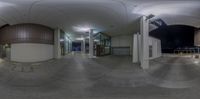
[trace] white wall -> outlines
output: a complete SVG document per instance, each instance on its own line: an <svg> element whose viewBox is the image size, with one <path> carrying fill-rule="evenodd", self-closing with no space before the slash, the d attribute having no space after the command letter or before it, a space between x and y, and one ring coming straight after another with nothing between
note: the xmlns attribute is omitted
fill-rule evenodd
<svg viewBox="0 0 200 99"><path fill-rule="evenodd" d="M158 38L150 37L149 35L149 46L152 46L152 57L149 57L149 59L154 59L160 57L161 57L162 54L161 49L161 40L157 39ZM139 42L140 44L140 45L136 45L138 44L138 42L138 41L142 41L141 40L141 35L134 34L133 37L134 38L133 43L133 48L134 46L133 51L133 62L138 62L140 58L139 54L140 52L138 49L138 47L141 47L141 42L140 42Z"/></svg>
<svg viewBox="0 0 200 99"><path fill-rule="evenodd" d="M137 54L133 56L137 59L135 59L136 62L138 57L137 55L139 52L137 48L139 47L139 45L135 45L137 43L136 40L138 38L133 36L137 36L136 34L132 35L134 34L127 34L129 35L125 35L113 36L111 40L111 46L114 47L130 47L130 55L132 55L132 53L136 53ZM162 56L160 55L162 55L161 52L161 41L158 39L153 37L149 37L149 45L151 45L153 49L152 57L149 58L152 59ZM138 36L140 40L141 38L140 34L139 36ZM135 40L133 40L133 38L135 38ZM134 50L133 47L133 45L134 46ZM134 42L135 41L135 44Z"/></svg>
<svg viewBox="0 0 200 99"><path fill-rule="evenodd" d="M149 45L152 46L152 57L149 58L152 59L157 58L161 56L161 40L158 39L153 37L149 37Z"/></svg>
<svg viewBox="0 0 200 99"><path fill-rule="evenodd" d="M26 43L19 43L17 44L11 44L11 61L22 62L34 62L45 61L53 58L53 45L47 44L42 44Z"/></svg>
<svg viewBox="0 0 200 99"><path fill-rule="evenodd" d="M129 52L131 56L132 52L132 47L133 43L132 45L133 41L132 43L133 38L132 34L129 34L125 35L113 36L111 39L111 47L130 47L130 52Z"/></svg>

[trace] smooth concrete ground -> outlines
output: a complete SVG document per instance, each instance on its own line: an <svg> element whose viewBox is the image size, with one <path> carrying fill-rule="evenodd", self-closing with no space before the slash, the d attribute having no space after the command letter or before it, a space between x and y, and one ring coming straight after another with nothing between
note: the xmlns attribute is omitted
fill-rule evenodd
<svg viewBox="0 0 200 99"><path fill-rule="evenodd" d="M0 63L0 99L179 99L199 99L200 95L200 64L197 63L195 64L193 59L189 58L167 57L163 57L155 59L150 62L151 65L149 70L142 70L138 64L131 63L131 57L125 56L107 56L99 58L92 59L88 59L86 55L77 54L75 55L70 55L66 56L61 59L57 60L51 60L47 62L33 63L22 63L10 62L4 61Z"/></svg>

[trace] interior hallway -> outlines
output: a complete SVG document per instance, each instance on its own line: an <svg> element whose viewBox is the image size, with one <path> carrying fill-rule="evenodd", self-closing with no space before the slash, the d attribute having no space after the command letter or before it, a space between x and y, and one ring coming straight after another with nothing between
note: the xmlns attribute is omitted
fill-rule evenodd
<svg viewBox="0 0 200 99"><path fill-rule="evenodd" d="M194 64L193 61L186 58L176 58L163 57L150 61L151 67L147 72L141 69L138 64L131 64L131 57L127 56L108 56L100 58L88 59L87 56L79 54L72 55L66 56L61 59L57 60L51 60L47 62L35 63L18 63L2 61L0 68L0 95L2 99L175 99L179 98L186 99L192 98L193 99L198 99L200 91L200 86L196 84L200 82L199 77L200 71L200 67Z"/></svg>

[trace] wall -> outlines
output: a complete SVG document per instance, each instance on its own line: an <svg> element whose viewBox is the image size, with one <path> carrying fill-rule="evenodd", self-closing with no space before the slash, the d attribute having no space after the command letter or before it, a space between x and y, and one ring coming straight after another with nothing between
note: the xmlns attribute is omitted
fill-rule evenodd
<svg viewBox="0 0 200 99"><path fill-rule="evenodd" d="M130 52L129 52L130 54L128 55L134 55L131 53L138 53L132 57L135 58L136 58L136 61L138 57L139 59L139 56L137 55L139 52L138 47L140 46L135 44L137 44L137 36L136 34L132 35L134 34L130 34L128 35L121 35L112 37L111 40L112 40L111 43L112 48L119 47L130 47ZM152 59L160 57L162 55L161 48L161 40L158 39L150 36L149 39L149 45L152 46L152 57L149 58ZM117 51L119 56L120 53L120 50ZM141 36L139 34L138 38L139 36L139 40ZM133 38L135 38L134 40L133 42ZM122 54L125 52L121 52ZM134 49L133 48L134 45ZM134 44L133 43L134 41Z"/></svg>
<svg viewBox="0 0 200 99"><path fill-rule="evenodd" d="M53 58L53 45L48 44L44 44L28 43L19 43L17 44L11 44L11 61L24 62L35 62L48 60Z"/></svg>
<svg viewBox="0 0 200 99"><path fill-rule="evenodd" d="M129 47L130 49L130 51L128 52L130 56L132 53L132 44L133 46L132 42L133 38L132 34L127 34L129 35L125 35L113 36L111 39L111 47L113 48L120 47L118 48L123 47ZM126 53L125 51L124 53Z"/></svg>
<svg viewBox="0 0 200 99"><path fill-rule="evenodd" d="M152 52L150 53L149 53L149 57L150 55L149 59L154 59L160 57L161 57L162 54L161 49L161 40L158 39L153 37L149 36L149 52ZM138 62L141 57L138 55L141 53L139 49L140 47L141 49L141 35L134 34L133 36L134 40L133 41L133 62ZM138 44L139 41L139 46Z"/></svg>
<svg viewBox="0 0 200 99"><path fill-rule="evenodd" d="M153 37L149 37L149 46L152 46L152 57L149 58L152 59L160 57L162 55L161 50L161 40L158 39Z"/></svg>
<svg viewBox="0 0 200 99"><path fill-rule="evenodd" d="M58 34L54 33L54 30L46 26L38 24L26 23L21 23L23 24L19 24L8 26L5 27L0 29L0 44L7 44L11 45L11 50L7 49L7 51L6 55L10 56L11 57L7 57L12 61L23 62L32 62L45 61L53 58L53 47L55 47L54 44L54 34ZM60 37L61 36L58 36L58 40Z"/></svg>
<svg viewBox="0 0 200 99"><path fill-rule="evenodd" d="M36 43L49 44L53 44L54 40L54 33L53 29L50 28L42 25L36 24L26 23L22 23L24 24L18 24L5 27L1 29L0 30L0 43L2 44L19 43Z"/></svg>

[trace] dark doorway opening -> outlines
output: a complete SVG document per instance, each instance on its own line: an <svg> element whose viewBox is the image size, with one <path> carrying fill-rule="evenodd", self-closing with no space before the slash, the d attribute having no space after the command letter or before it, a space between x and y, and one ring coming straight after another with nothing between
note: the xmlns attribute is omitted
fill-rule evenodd
<svg viewBox="0 0 200 99"><path fill-rule="evenodd" d="M163 26L156 29L150 32L150 36L152 36L160 39L161 41L162 49L162 53L173 53L177 50L194 49L194 51L196 47L194 45L194 36L195 30L196 28L191 26L183 25L171 25L169 26Z"/></svg>

